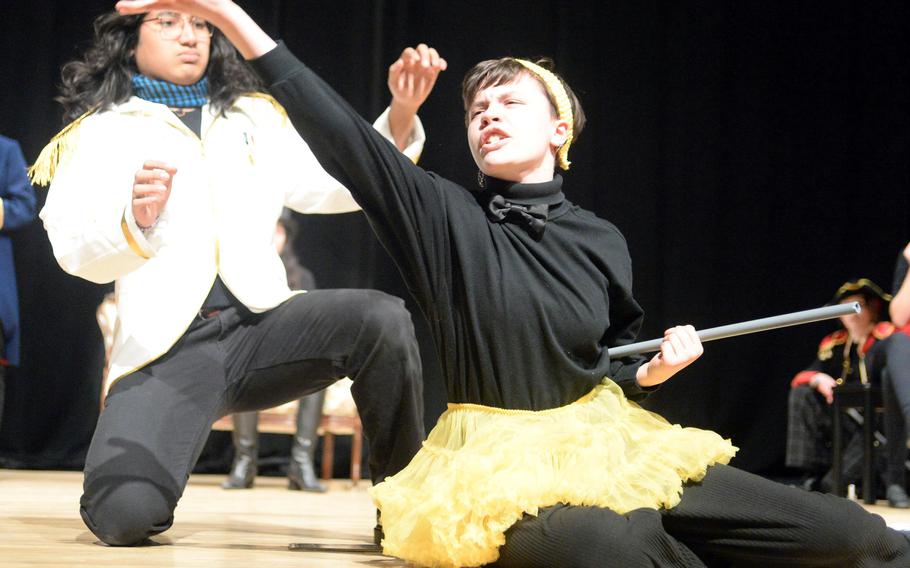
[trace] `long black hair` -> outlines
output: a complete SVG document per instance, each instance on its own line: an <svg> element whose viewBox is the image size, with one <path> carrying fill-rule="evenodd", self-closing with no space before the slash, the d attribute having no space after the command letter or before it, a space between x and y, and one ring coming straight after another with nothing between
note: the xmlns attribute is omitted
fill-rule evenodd
<svg viewBox="0 0 910 568"><path fill-rule="evenodd" d="M107 13L94 20L94 38L82 58L71 61L64 65L61 72L60 96L55 99L64 106L64 121L68 123L91 109L105 110L114 104L125 102L133 93L131 77L138 72L134 59L134 55L138 41L139 29L145 14L125 16L115 13ZM224 112L243 94L263 90L261 82L222 33L216 29L211 39L209 63L206 73L209 80L210 104L219 112Z"/></svg>

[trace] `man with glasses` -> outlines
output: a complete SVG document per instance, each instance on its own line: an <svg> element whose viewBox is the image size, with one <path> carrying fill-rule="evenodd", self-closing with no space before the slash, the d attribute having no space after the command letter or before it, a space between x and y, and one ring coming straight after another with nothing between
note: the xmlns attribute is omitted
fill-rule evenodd
<svg viewBox="0 0 910 568"><path fill-rule="evenodd" d="M81 514L88 527L104 544L134 546L172 526L173 512L215 419L227 414L271 407L322 389L345 375L354 379L353 393L371 446L370 469L374 482L398 471L410 461L424 437L419 354L410 317L401 300L371 290L329 290L292 293L271 237L283 206L304 213L336 213L359 209L348 191L323 170L284 114L226 39L203 20L168 10L132 16L105 15L96 20L94 41L82 58L63 66L61 100L72 123L51 142L32 170L35 182L52 183L41 215L60 265L68 272L95 282L116 282L118 320L108 371L112 383L86 459ZM418 156L424 136L415 112L429 94L439 69L419 64L430 56L406 49L410 65L390 71L391 106L374 125L407 156Z"/></svg>

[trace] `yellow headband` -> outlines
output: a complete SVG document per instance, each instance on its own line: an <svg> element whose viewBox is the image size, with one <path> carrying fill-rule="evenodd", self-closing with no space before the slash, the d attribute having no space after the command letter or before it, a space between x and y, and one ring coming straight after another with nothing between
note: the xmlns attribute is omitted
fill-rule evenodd
<svg viewBox="0 0 910 568"><path fill-rule="evenodd" d="M571 102L563 83L554 73L536 64L526 60L514 58L514 60L536 75L543 83L555 102L559 119L567 121L568 127L566 140L557 153L557 165L564 170L568 170L570 165L568 158L568 151L573 139L574 119Z"/></svg>

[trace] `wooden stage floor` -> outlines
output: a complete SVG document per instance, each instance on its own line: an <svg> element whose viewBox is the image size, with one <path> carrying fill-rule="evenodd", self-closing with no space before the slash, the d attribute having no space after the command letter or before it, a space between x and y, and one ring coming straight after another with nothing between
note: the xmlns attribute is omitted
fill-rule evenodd
<svg viewBox="0 0 910 568"><path fill-rule="evenodd" d="M176 511L174 527L153 539L162 546L131 548L113 548L100 545L82 523L78 510L82 479L81 472L28 471L0 469L0 567L42 566L60 568L65 566L124 567L248 568L261 566L276 567L390 567L407 566L403 561L379 555L288 551L291 542L372 543L376 512L367 492L368 481L352 489L349 481L336 480L330 483L330 491L322 495L286 490L287 479L275 477L258 477L254 489L227 491L220 488L224 475L193 475Z"/></svg>
<svg viewBox="0 0 910 568"><path fill-rule="evenodd" d="M94 537L84 526L78 514L78 500L81 493L81 472L0 470L0 567L40 566L153 567L219 568L224 567L248 568L257 566L332 567L390 567L407 566L403 561L378 555L289 551L287 545L292 542L371 543L375 510L366 491L367 482L353 489L348 481L333 481L326 495L287 491L284 478L259 477L253 490L226 491L219 488L224 476L194 475L176 512L174 527L154 539L161 545L141 548L112 548L99 545ZM891 526L910 531L910 510L901 511L878 505L869 508L886 519Z"/></svg>

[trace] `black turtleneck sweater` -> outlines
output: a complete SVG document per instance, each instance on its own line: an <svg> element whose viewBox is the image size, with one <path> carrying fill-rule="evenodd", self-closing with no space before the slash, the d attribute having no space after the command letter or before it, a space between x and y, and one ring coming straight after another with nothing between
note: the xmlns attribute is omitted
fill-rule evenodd
<svg viewBox="0 0 910 568"><path fill-rule="evenodd" d="M282 44L252 63L325 169L352 191L428 319L442 363L450 402L476 403L506 408L539 410L560 406L580 398L607 376L617 382L631 399L645 395L634 379L641 358L610 361L606 347L634 342L642 320L642 310L633 298L631 264L625 240L615 226L564 199L559 175L551 182L528 185L493 181L485 192L473 192L414 165L356 113L336 93L293 56ZM542 235L534 236L520 215L507 214L503 223L490 210L489 203L495 194L503 196L501 201L548 205L548 218Z"/></svg>

